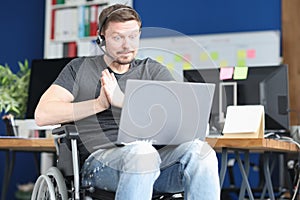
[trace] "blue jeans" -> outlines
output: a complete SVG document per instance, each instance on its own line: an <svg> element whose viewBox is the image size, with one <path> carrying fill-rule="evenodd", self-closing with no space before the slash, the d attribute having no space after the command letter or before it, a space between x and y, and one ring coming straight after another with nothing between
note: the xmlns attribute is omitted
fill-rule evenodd
<svg viewBox="0 0 300 200"><path fill-rule="evenodd" d="M153 193L172 193L184 191L184 198L190 200L199 200L203 199L207 200L211 199L216 200L220 199L220 189L218 171L218 161L214 150L206 143L196 139L195 141L182 144L178 146L166 146L157 150L148 142L137 142L131 143L122 147L118 147L106 150L99 150L91 154L84 164L82 170L82 184L85 186L91 186L111 191L116 191L116 200L150 200Z"/></svg>

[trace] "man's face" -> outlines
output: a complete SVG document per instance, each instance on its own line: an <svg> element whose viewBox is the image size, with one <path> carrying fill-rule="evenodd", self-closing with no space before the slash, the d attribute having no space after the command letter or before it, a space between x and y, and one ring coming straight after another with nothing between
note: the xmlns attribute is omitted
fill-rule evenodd
<svg viewBox="0 0 300 200"><path fill-rule="evenodd" d="M139 45L140 33L140 28L138 22L134 20L130 20L132 21L120 22L109 22L108 27L104 34L106 43L106 47L105 47L108 54L113 57L113 62L116 62L120 64L129 64L135 57L137 53Z"/></svg>

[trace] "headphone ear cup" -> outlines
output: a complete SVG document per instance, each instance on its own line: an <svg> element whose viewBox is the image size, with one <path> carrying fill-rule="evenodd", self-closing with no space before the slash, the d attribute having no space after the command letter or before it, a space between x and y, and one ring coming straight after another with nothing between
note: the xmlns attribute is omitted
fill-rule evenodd
<svg viewBox="0 0 300 200"><path fill-rule="evenodd" d="M105 37L102 35L98 35L97 39L96 40L97 44L100 46L105 46Z"/></svg>

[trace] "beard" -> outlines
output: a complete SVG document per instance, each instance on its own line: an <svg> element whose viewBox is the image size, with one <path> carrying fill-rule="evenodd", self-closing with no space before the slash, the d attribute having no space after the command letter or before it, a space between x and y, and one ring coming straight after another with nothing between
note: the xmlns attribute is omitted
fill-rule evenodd
<svg viewBox="0 0 300 200"><path fill-rule="evenodd" d="M129 59L120 59L118 58L113 61L114 62L119 64L122 65L130 64L134 59L133 57Z"/></svg>
<svg viewBox="0 0 300 200"><path fill-rule="evenodd" d="M134 59L134 52L131 52L131 54L127 56L121 55L124 53L122 52L118 52L117 55L113 61L114 62L119 64L122 65L130 64ZM121 56L118 56L119 55Z"/></svg>
<svg viewBox="0 0 300 200"><path fill-rule="evenodd" d="M134 60L136 53L134 50L131 50L127 48L125 48L120 51L113 53L109 50L111 49L107 49L104 53L109 59L111 64L112 63L115 63L121 65L126 65L132 63L133 59Z"/></svg>

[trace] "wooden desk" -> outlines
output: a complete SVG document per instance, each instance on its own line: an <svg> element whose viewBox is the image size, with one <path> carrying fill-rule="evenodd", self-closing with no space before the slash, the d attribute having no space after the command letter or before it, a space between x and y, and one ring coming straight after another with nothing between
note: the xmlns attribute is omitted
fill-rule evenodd
<svg viewBox="0 0 300 200"><path fill-rule="evenodd" d="M220 182L222 186L224 179L226 171L228 151L233 151L236 155L239 162L239 166L243 177L243 182L242 187L246 189L251 194L250 186L248 182L247 172L249 169L249 158L245 157L246 158L245 167L242 166L239 155L240 150L247 153L252 152L299 152L298 146L290 142L286 142L270 139L257 138L255 139L243 139L221 138L207 138L207 142L217 151L222 151L222 165L220 173ZM12 167L13 159L8 156L10 151L22 151L45 152L55 152L54 139L35 138L31 139L19 138L0 138L0 150L4 150L8 152L7 157L6 163L6 167L7 173L5 171L5 177L3 181L2 195L2 199L4 200L11 171L9 171ZM265 175L268 182L268 191L272 190L270 181L269 162L267 158L265 161Z"/></svg>
<svg viewBox="0 0 300 200"><path fill-rule="evenodd" d="M228 158L228 153L233 152L237 161L242 177L243 181L240 190L239 199L244 199L246 189L250 200L254 199L249 182L248 177L249 170L250 166L249 152L257 152L262 153L263 157L263 170L265 178L265 185L261 195L261 199L263 199L267 190L269 195L270 199L275 199L271 177L272 169L274 168L275 162L272 163L272 166L270 166L270 155L272 152L285 153L295 153L299 152L299 148L296 144L286 141L281 141L272 139L256 138L207 138L207 142L217 151L222 151L220 177L220 182L221 188L224 181L227 168ZM240 154L244 154L244 164L241 159Z"/></svg>
<svg viewBox="0 0 300 200"><path fill-rule="evenodd" d="M207 138L206 140L216 151L220 151L222 148L241 149L246 149L255 152L271 151L276 152L297 152L299 151L298 147L294 143L282 141L274 140L275 139L254 138L241 138L243 139L237 138Z"/></svg>
<svg viewBox="0 0 300 200"><path fill-rule="evenodd" d="M5 167L4 172L3 182L1 196L1 200L5 200L13 168L14 168L15 154L17 151L28 152L52 152L54 153L56 151L54 143L54 139L38 138L33 138L29 139L25 138L0 137L0 150L1 150L5 151L6 155Z"/></svg>
<svg viewBox="0 0 300 200"><path fill-rule="evenodd" d="M272 139L255 138L249 139L224 138L207 138L206 140L216 151L220 151L223 147L234 149L246 149L255 152L267 151L290 152L299 152L298 146L294 144L289 142L280 141ZM50 138L33 138L29 139L25 138L12 138L0 137L0 150L30 151L47 152L55 152L54 139Z"/></svg>
<svg viewBox="0 0 300 200"><path fill-rule="evenodd" d="M55 150L54 139L50 138L49 139L43 138L30 138L32 139L22 138L0 137L0 150L5 150L24 151L28 151L47 152L55 152Z"/></svg>

